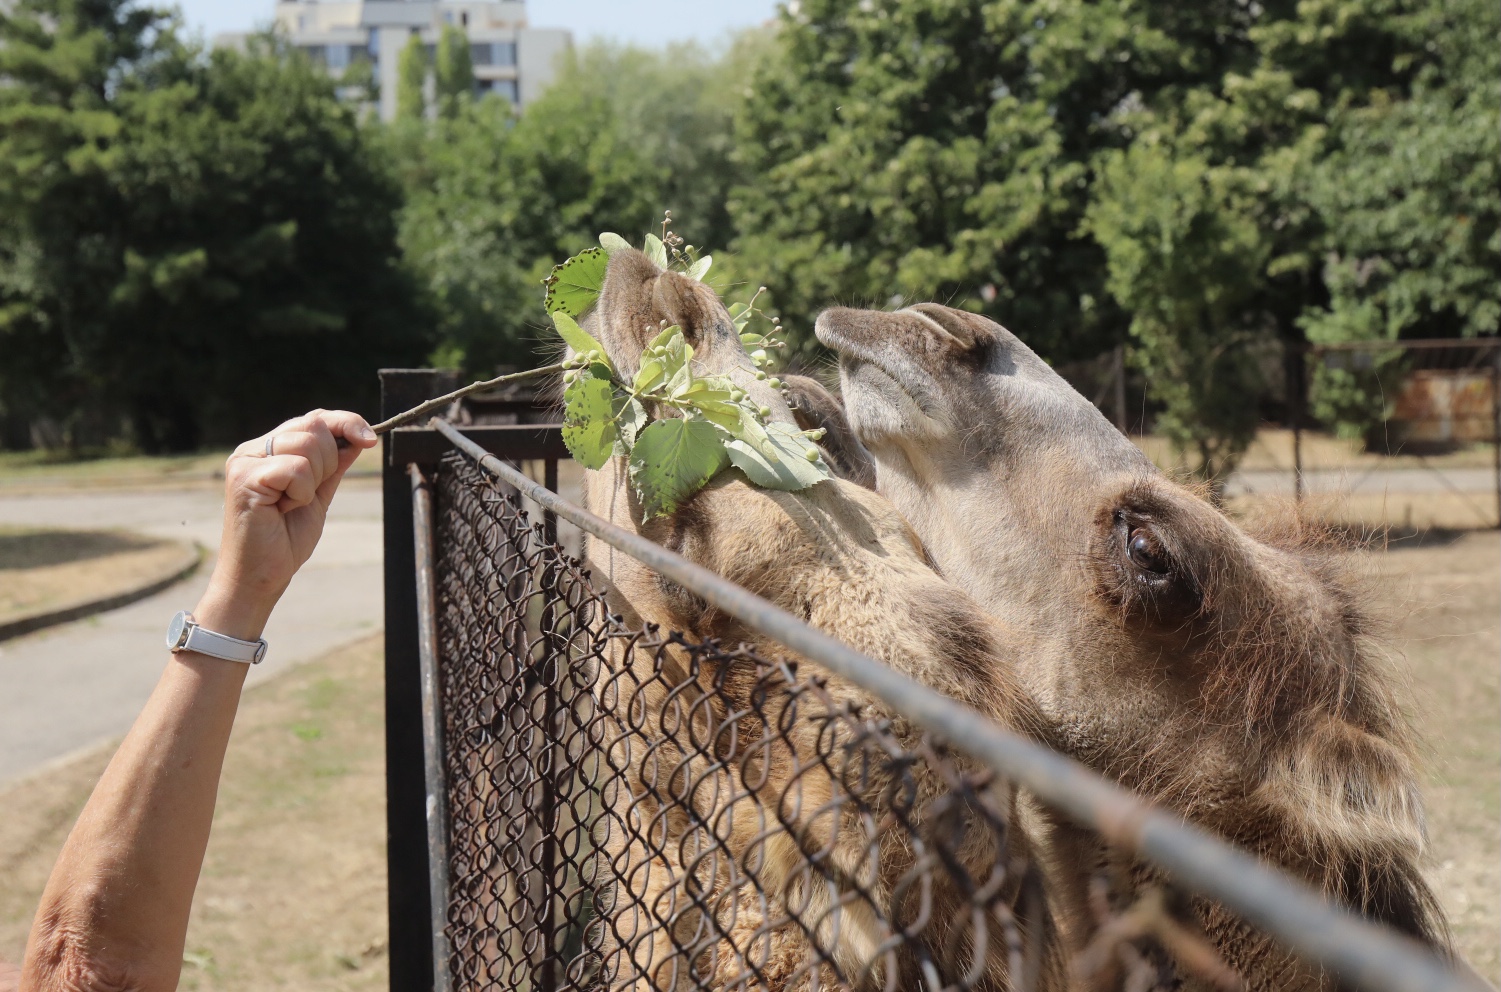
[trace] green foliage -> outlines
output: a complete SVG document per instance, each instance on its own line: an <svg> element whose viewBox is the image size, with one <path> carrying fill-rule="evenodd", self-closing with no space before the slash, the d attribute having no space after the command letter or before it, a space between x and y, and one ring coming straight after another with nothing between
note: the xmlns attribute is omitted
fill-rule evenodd
<svg viewBox="0 0 1501 992"><path fill-rule="evenodd" d="M711 480L729 461L713 425L705 421L672 418L652 422L641 433L629 457L630 478L642 502L644 519L670 514L689 496Z"/></svg>
<svg viewBox="0 0 1501 992"><path fill-rule="evenodd" d="M402 250L438 305L441 346L434 360L483 376L500 365L531 366L548 347L534 292L555 259L568 257L599 230L625 231L636 241L656 224L661 204L671 204L695 244L728 244L731 234L724 203L737 171L731 162L730 119L743 83L731 73L747 49L747 42L718 62L694 47L680 46L658 53L595 44L568 57L556 82L520 116L499 99L467 102L451 120L396 123L387 135L408 193L400 218Z"/></svg>
<svg viewBox="0 0 1501 992"><path fill-rule="evenodd" d="M723 375L695 376L692 365L694 352L677 326L666 327L644 348L637 373L629 384L620 381L599 342L577 325L568 310L553 309L554 326L571 353L564 378L564 440L574 458L588 469L600 469L613 454L628 458L630 480L642 502L645 519L669 513L731 463L759 486L788 491L801 490L831 476L811 440L822 432L801 432L788 425L765 422L770 410L756 406L748 394ZM669 232L666 238L654 239L662 254L672 253L669 266L693 270L709 257L698 258L677 248L678 239ZM552 281L605 254L591 248L557 266ZM593 289L581 289L575 302L581 314L591 308L598 298L603 273ZM601 235L600 243L618 251L627 243L616 234ZM748 322L758 311L745 307L741 317ZM772 388L781 387L777 379L767 379Z"/></svg>
<svg viewBox="0 0 1501 992"><path fill-rule="evenodd" d="M1501 301L1496 292L1501 241L1501 137L1495 124L1501 109L1501 7L1479 0L1450 0L1392 19L1407 51L1402 57L1411 81L1409 98L1381 89L1367 100L1335 108L1318 155L1310 158L1300 175L1301 192L1323 226L1316 242L1327 298L1305 308L1299 321L1312 343L1395 340L1416 337L1465 337L1496 333L1501 323ZM1374 353L1362 361L1328 361L1313 368L1313 412L1349 436L1372 435L1389 412L1403 366L1396 351Z"/></svg>
<svg viewBox="0 0 1501 992"><path fill-rule="evenodd" d="M579 317L595 303L601 290L609 257L602 248L592 248L568 259L555 267L544 283L547 288L544 300L544 308L550 314L562 313L570 317ZM666 266L665 257L660 265Z"/></svg>
<svg viewBox="0 0 1501 992"><path fill-rule="evenodd" d="M775 45L756 66L736 125L745 180L730 200L740 266L765 275L784 314L803 327L830 301L864 304L931 298L992 315L1054 361L1089 356L1130 337L1167 431L1199 456L1201 472L1230 468L1264 388L1252 373L1253 355L1277 340L1491 333L1497 328L1498 220L1498 8L1484 0L1327 0L1258 4L1219 0L1190 4L1129 0L893 0L806 0L783 12Z"/></svg>
<svg viewBox="0 0 1501 992"><path fill-rule="evenodd" d="M399 55L396 102L396 116L403 120L420 120L426 116L426 97L425 90L428 74L427 53L419 35L413 33Z"/></svg>
<svg viewBox="0 0 1501 992"><path fill-rule="evenodd" d="M435 100L439 115L447 119L456 118L473 97L475 82L467 32L451 25L445 25L437 45L435 61Z"/></svg>
<svg viewBox="0 0 1501 992"><path fill-rule="evenodd" d="M1245 205L1251 194L1239 188L1246 179L1234 169L1214 168L1191 154L1176 154L1164 145L1146 145L1102 155L1094 202L1086 215L1086 227L1106 250L1109 291L1132 316L1133 356L1164 408L1157 425L1180 449L1196 453L1198 474L1219 480L1249 444L1258 422L1256 399L1262 391L1252 345L1258 334L1245 320L1245 303L1257 292L1268 247Z"/></svg>
<svg viewBox="0 0 1501 992"><path fill-rule="evenodd" d="M121 0L19 0L0 20L0 395L8 409L58 416L73 431L114 437L122 420L148 452L244 438L314 404L373 409L375 369L413 361L425 351L422 311L398 264L392 215L400 193L324 72L265 38L244 54L220 49L207 56L179 40L173 20Z"/></svg>

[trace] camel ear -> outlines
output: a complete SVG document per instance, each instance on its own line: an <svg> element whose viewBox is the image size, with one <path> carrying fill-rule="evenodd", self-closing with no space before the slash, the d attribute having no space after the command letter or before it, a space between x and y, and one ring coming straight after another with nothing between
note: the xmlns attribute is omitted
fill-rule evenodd
<svg viewBox="0 0 1501 992"><path fill-rule="evenodd" d="M937 326L928 328L930 333L935 333L953 345L967 351L992 343L998 338L999 325L980 315L932 303L919 303L907 309Z"/></svg>
<svg viewBox="0 0 1501 992"><path fill-rule="evenodd" d="M826 433L818 443L836 476L874 491L876 482L875 461L855 436L840 400L815 379L800 375L783 375L782 379L787 388L790 406L799 428L803 430L823 429Z"/></svg>

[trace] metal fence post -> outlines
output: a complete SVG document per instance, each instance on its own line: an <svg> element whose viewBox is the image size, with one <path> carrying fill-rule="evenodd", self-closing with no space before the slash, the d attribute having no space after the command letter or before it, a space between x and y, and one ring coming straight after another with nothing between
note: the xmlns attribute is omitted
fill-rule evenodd
<svg viewBox="0 0 1501 992"><path fill-rule="evenodd" d="M391 992L414 992L433 989L433 969L423 745L422 689L413 518L412 488L406 465L393 463L393 432L384 436L382 452L385 601L385 697L388 875L388 936ZM458 376L449 370L380 370L382 420L451 389Z"/></svg>

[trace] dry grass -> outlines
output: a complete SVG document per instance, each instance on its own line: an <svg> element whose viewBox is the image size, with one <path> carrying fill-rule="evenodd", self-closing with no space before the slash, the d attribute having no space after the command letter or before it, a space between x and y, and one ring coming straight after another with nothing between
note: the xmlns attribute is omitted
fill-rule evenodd
<svg viewBox="0 0 1501 992"><path fill-rule="evenodd" d="M229 757L214 834L190 932L184 990L364 990L386 986L380 643L371 639L247 693ZM1494 937L1501 928L1501 676L1501 544L1493 533L1399 541L1370 560L1396 626L1395 655L1412 676L1415 715L1431 747L1427 770L1432 836L1431 875L1450 913L1461 950L1492 982L1501 979L1501 954ZM59 845L108 756L101 751L0 795L0 847L0 957L18 958L32 911Z"/></svg>
<svg viewBox="0 0 1501 992"><path fill-rule="evenodd" d="M1373 556L1398 634L1394 646L1413 678L1415 718L1429 746L1426 796L1429 804L1432 850L1430 875L1450 915L1458 945L1481 973L1493 982L1501 982L1501 951L1496 938L1501 929L1501 718L1501 541L1494 532L1448 535L1394 542L1386 553Z"/></svg>
<svg viewBox="0 0 1501 992"><path fill-rule="evenodd" d="M184 542L155 539L123 532L101 531L61 531L0 528L0 622L26 615L126 592L183 566L196 552Z"/></svg>
<svg viewBox="0 0 1501 992"><path fill-rule="evenodd" d="M214 828L188 938L183 990L370 990L387 988L381 642L373 637L246 693L227 761ZM76 760L0 795L0 885L0 958L19 959L34 908L59 847L109 756L108 749Z"/></svg>

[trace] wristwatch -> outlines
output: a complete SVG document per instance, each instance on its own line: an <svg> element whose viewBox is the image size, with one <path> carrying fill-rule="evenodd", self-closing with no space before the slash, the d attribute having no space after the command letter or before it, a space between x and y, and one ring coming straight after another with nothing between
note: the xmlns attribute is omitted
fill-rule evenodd
<svg viewBox="0 0 1501 992"><path fill-rule="evenodd" d="M248 641L207 630L196 623L188 611L180 611L173 618L168 627L166 642L168 649L174 653L188 651L225 660L249 664L259 664L265 656L269 644L263 639Z"/></svg>

